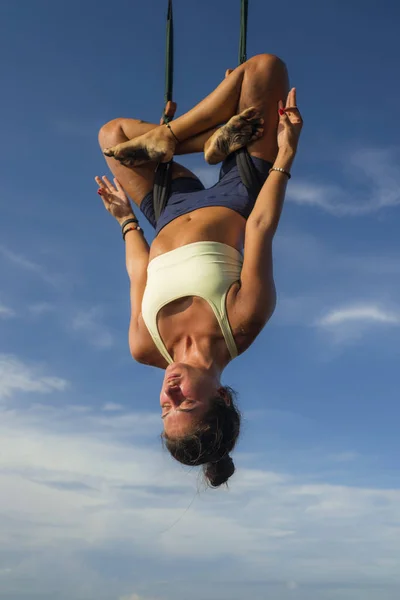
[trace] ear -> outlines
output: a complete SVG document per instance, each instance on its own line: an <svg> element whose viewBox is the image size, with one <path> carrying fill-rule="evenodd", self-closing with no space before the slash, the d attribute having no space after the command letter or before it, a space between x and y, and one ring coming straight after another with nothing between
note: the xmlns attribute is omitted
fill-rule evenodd
<svg viewBox="0 0 400 600"><path fill-rule="evenodd" d="M231 400L228 394L224 388L220 387L218 390L218 394L223 398L227 406L230 406L231 404Z"/></svg>

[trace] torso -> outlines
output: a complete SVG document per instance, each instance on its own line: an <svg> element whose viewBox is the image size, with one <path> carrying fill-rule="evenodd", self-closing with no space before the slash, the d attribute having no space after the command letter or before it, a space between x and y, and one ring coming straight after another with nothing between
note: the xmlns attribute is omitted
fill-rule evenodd
<svg viewBox="0 0 400 600"><path fill-rule="evenodd" d="M244 244L244 239L246 220L238 213L229 208L221 207L206 207L191 212L177 218L164 227L151 245L149 260L182 246L199 241L214 241L226 244L242 252ZM196 336L212 337L215 344L221 344L221 351L226 350L228 362L230 358L222 332L210 305L202 298L190 296L179 299L170 303L161 309L158 315L157 322L160 335L169 353L177 340L181 339L188 330ZM242 315L238 315L235 311L235 303L236 295L240 287L240 282L235 282L229 289L226 300L227 315L238 350L239 354L243 353L251 344L257 334L247 329ZM154 353L146 363L166 369L167 363L154 344ZM150 335L141 317L139 326L144 335Z"/></svg>
<svg viewBox="0 0 400 600"><path fill-rule="evenodd" d="M190 212L175 219L165 226L154 240L151 246L149 260L150 261L158 256L188 244L200 241L214 241L226 244L236 249L241 252L244 245L244 237L246 221L240 214L231 209L223 207L206 207Z"/></svg>

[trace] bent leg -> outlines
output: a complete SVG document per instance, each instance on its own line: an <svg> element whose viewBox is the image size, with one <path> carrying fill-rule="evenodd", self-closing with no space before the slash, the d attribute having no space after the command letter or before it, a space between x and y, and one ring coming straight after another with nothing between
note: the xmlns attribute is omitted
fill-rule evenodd
<svg viewBox="0 0 400 600"><path fill-rule="evenodd" d="M255 108L264 120L264 132L262 137L247 146L251 155L273 163L278 152L277 139L277 130L279 118L278 111L278 103L281 99L285 105L289 89L289 79L286 65L276 56L265 54L261 54L249 60L243 80L239 104L239 112L251 106Z"/></svg>
<svg viewBox="0 0 400 600"><path fill-rule="evenodd" d="M270 162L274 161L277 151L278 100L286 100L289 86L287 69L284 63L277 56L266 54L260 54L250 59L231 72L214 91L189 112L174 120L173 129L178 139L183 140L187 137L192 137L205 129L209 129L221 123L225 123L235 115L251 107L257 108L258 115L264 119L264 131L262 137L250 144L248 148L251 154Z"/></svg>
<svg viewBox="0 0 400 600"><path fill-rule="evenodd" d="M157 163L149 162L140 166L130 167L124 166L114 158L105 157L110 170L119 181L133 201L139 207L142 200L153 188L155 172ZM158 127L158 125L138 120L121 118L111 121L102 127L99 134L99 143L101 148L122 143L140 136ZM205 142L215 132L215 128L189 139L177 146L175 154L187 154L203 151ZM190 170L174 161L173 165L172 178L187 177L197 178Z"/></svg>
<svg viewBox="0 0 400 600"><path fill-rule="evenodd" d="M263 135L249 144L250 153L272 163L277 153L276 137L278 118L278 100L285 100L288 92L288 76L285 64L275 56L267 54L261 54L250 59L230 73L214 91L191 110L174 120L173 125L174 138L166 126L154 126L154 131L148 131L134 140L106 150L107 155L116 157L122 161L127 160L135 164L142 164L154 157L167 163L176 151L176 138L182 143L212 130L229 121L234 115L254 106L264 120L264 128Z"/></svg>

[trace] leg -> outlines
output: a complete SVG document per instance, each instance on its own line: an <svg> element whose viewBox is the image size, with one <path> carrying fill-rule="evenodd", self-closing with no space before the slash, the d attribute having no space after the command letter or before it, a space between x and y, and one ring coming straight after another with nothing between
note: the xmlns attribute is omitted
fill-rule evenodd
<svg viewBox="0 0 400 600"><path fill-rule="evenodd" d="M142 200L153 188L154 182L154 174L157 163L152 161L137 167L124 166L113 158L106 157L106 161L111 171L120 182L134 202L139 207ZM115 119L102 127L99 134L99 143L101 148L116 145L138 137L160 126L133 119ZM203 151L205 142L216 130L211 130L177 145L176 154L186 154ZM172 175L173 179L181 177L191 177L198 179L190 170L174 162Z"/></svg>
<svg viewBox="0 0 400 600"><path fill-rule="evenodd" d="M275 56L267 54L261 54L252 58L229 74L223 82L207 97L189 112L174 121L173 130L178 139L183 140L188 136L192 136L203 130L228 121L236 114L253 107L264 121L264 131L261 137L249 145L249 150L251 154L268 161L273 162L277 153L277 142L276 138L278 119L278 100L286 100L289 86L287 70L285 64Z"/></svg>
<svg viewBox="0 0 400 600"><path fill-rule="evenodd" d="M252 58L229 74L223 82L208 96L194 108L174 121L173 131L181 143L227 122L239 112L254 106L264 120L264 131L261 137L249 145L250 153L272 163L277 153L276 134L278 119L277 104L280 99L285 100L288 90L288 77L286 67L280 59L272 55L262 54ZM152 155L161 160L169 161L175 152L176 142L168 128L160 126L133 142L129 142L121 147L110 150L111 154L122 158L129 155L134 162L149 160Z"/></svg>

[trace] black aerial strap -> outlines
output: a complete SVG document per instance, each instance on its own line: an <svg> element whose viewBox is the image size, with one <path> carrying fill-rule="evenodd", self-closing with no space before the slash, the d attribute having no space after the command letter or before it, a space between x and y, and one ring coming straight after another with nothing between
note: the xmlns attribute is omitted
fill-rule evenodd
<svg viewBox="0 0 400 600"><path fill-rule="evenodd" d="M173 118L166 115L165 109L169 101L172 101L173 91L174 57L174 42L173 19L172 0L168 0L167 22L166 31L166 57L165 94L164 98L165 102L165 106L162 118L164 123L168 123ZM153 192L153 203L156 222L159 218L167 203L170 193L171 186L173 161L166 163L159 163L156 168Z"/></svg>
<svg viewBox="0 0 400 600"><path fill-rule="evenodd" d="M156 168L153 192L153 203L156 222L167 204L170 193L171 187L173 161L166 163L159 163ZM251 198L255 201L261 189L263 183L259 174L248 152L246 146L236 152L236 163L243 183L247 189ZM174 58L174 40L172 0L168 0L167 22L166 33L166 65L165 88L165 108L170 100L172 102L173 90ZM247 59L247 33L248 11L248 0L241 0L241 17L239 51L239 64L243 64ZM172 117L168 116L164 107L163 118L164 123L170 122Z"/></svg>
<svg viewBox="0 0 400 600"><path fill-rule="evenodd" d="M241 17L240 30L239 51L239 55L238 60L239 64L243 64L247 59L247 34L248 12L248 0L241 0Z"/></svg>
<svg viewBox="0 0 400 600"><path fill-rule="evenodd" d="M236 152L236 164L243 183L247 189L250 197L255 201L261 190L263 183L246 147L244 147L237 151ZM241 0L241 19L240 30L239 53L239 64L243 64L247 59L247 34L248 12L248 0Z"/></svg>

